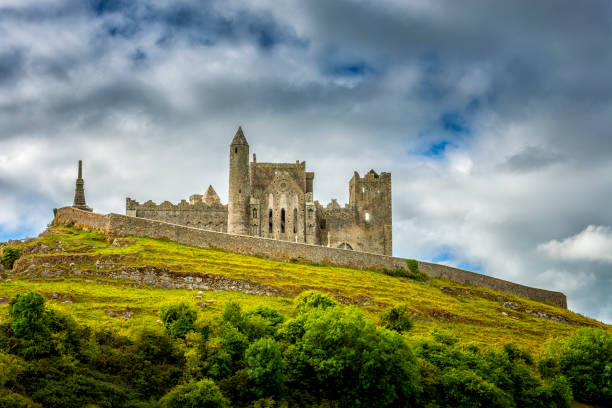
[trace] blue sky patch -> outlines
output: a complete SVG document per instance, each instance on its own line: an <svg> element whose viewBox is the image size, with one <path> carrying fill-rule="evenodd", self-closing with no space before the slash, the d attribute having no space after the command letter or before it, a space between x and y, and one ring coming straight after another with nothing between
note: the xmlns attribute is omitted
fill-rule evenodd
<svg viewBox="0 0 612 408"><path fill-rule="evenodd" d="M441 116L440 121L442 126L444 130L455 133L464 133L469 134L470 130L464 117L457 113L446 113Z"/></svg>

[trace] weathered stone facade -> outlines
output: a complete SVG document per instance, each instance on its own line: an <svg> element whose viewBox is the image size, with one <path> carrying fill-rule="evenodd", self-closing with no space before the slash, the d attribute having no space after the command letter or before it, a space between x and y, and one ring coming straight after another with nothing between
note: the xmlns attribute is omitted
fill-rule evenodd
<svg viewBox="0 0 612 408"><path fill-rule="evenodd" d="M332 247L379 254L392 255L391 174L384 172L379 175L372 170L362 178L356 171L349 183L349 203L342 207L334 199L326 207L313 199L313 187L314 173L306 171L306 162L286 163L257 163L255 154L249 163L249 145L240 127L229 146L229 193L227 206L221 203L211 185L204 195L191 195L190 200L174 205L167 201L157 205L151 201L141 204L129 198L126 199L126 215L156 220L215 231Z"/></svg>

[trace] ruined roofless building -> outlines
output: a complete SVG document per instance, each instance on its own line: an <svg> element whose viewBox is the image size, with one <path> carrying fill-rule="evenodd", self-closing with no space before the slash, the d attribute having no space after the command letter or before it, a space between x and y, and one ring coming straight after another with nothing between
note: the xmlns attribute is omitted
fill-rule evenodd
<svg viewBox="0 0 612 408"><path fill-rule="evenodd" d="M356 171L349 183L349 203L342 208L334 198L326 207L313 200L314 172L307 172L305 162L287 163L258 163L253 153L253 160L249 162L249 145L240 127L229 146L229 188L228 205L223 205L211 185L203 195L194 195L176 205L166 201L158 205L149 200L143 204L126 197L126 215L164 221L171 223L222 232L283 240L388 255L392 255L391 174L384 172L379 175L372 170L361 177Z"/></svg>
<svg viewBox="0 0 612 408"><path fill-rule="evenodd" d="M84 190L84 181L82 177L82 160L79 160L78 165L78 176L76 182L75 194L73 203L73 207L83 210L88 211L94 211L89 207L86 204Z"/></svg>

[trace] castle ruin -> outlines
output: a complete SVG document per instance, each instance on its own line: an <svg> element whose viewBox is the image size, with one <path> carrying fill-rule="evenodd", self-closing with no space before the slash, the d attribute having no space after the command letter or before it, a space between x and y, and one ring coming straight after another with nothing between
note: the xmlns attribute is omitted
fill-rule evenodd
<svg viewBox="0 0 612 408"><path fill-rule="evenodd" d="M143 204L126 197L126 215L215 231L325 246L392 256L391 174L386 172L378 174L372 170L361 177L356 171L349 183L349 203L342 208L334 198L326 207L313 199L314 172L307 172L305 162L287 163L257 163L255 153L250 163L249 145L240 126L229 147L229 192L227 205L222 204L215 190L210 185L203 195L195 194L175 205L167 201L158 205L149 200Z"/></svg>

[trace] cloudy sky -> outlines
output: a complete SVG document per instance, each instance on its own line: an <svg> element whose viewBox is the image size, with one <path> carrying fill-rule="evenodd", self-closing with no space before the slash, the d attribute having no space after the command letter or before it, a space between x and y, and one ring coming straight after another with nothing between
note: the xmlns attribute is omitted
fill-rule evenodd
<svg viewBox="0 0 612 408"><path fill-rule="evenodd" d="M393 183L394 249L395 255L450 264L528 285L565 292L571 309L612 324L612 3L608 1L561 1L317 0L303 1L251 0L187 1L161 0L0 0L0 240L37 235L52 218L51 208L72 204L77 161L83 158L87 202L98 212L125 212L125 198L177 202L212 185L227 202L228 144L240 124L259 161L307 161L308 170L315 171L315 199L348 201L348 183L353 171L391 171Z"/></svg>

